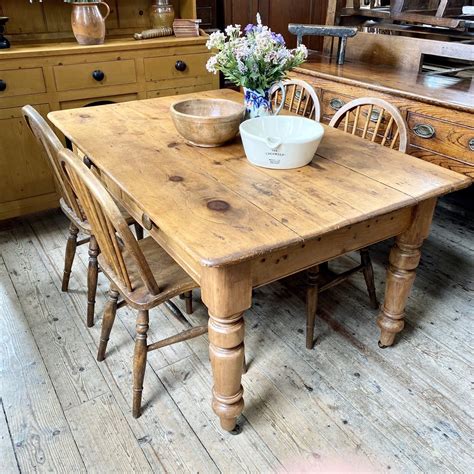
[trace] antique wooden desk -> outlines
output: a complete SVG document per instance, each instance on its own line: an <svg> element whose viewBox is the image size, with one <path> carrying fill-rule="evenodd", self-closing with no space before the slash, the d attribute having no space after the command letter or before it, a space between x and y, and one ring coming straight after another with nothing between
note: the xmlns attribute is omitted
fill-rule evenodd
<svg viewBox="0 0 474 474"><path fill-rule="evenodd" d="M209 309L210 353L214 378L213 407L225 430L232 430L244 406L241 378L244 355L244 312L252 305L252 288L274 281L345 253L394 236L397 242L391 252L384 303L377 322L381 329L380 344L388 347L403 327L404 310L420 257L420 248L428 233L437 197L469 185L469 178L434 165L329 128L311 166L288 171L254 168L246 159L239 138L227 146L211 149L195 148L187 144L176 132L168 112L170 104L177 98L169 97L92 108L51 112L49 118L98 168L113 194L122 201L125 207L201 286L203 301ZM199 97L220 97L240 101L242 96L232 90L199 93Z"/></svg>

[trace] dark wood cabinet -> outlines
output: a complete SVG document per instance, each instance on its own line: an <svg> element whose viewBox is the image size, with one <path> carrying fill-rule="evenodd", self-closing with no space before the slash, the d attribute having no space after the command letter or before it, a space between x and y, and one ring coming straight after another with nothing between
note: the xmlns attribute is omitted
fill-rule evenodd
<svg viewBox="0 0 474 474"><path fill-rule="evenodd" d="M295 23L325 24L328 0L224 0L222 3L224 10L222 17L225 23L220 27L230 24L241 24L243 27L249 23L254 23L257 12L260 12L263 22L271 27L273 31L278 32L283 34L288 45L292 47L296 46L296 38L288 32L288 23ZM308 42L308 38L306 38L306 45L312 49L318 50L322 50L322 38L313 38Z"/></svg>
<svg viewBox="0 0 474 474"><path fill-rule="evenodd" d="M197 18L202 19L201 28L205 30L214 29L218 27L217 6L217 0L196 0Z"/></svg>

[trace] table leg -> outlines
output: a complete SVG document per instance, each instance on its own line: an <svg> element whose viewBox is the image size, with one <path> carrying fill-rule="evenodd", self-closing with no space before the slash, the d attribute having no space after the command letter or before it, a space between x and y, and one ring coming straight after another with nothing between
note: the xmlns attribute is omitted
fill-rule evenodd
<svg viewBox="0 0 474 474"><path fill-rule="evenodd" d="M214 381L212 406L214 411L219 417L222 428L227 431L231 431L235 428L237 420L244 407L243 392L241 382L244 360L244 311L251 306L252 290L250 275L250 268L247 264L242 266L236 265L229 268L208 269L206 274L201 279L202 298L209 310L209 349Z"/></svg>
<svg viewBox="0 0 474 474"><path fill-rule="evenodd" d="M243 313L239 313L229 318L223 320L210 314L209 325L209 337L210 343L209 348L214 381L212 406L215 413L219 416L222 428L227 431L233 430L236 424L237 418L241 413L244 407L243 392L241 381L244 359L244 326Z"/></svg>
<svg viewBox="0 0 474 474"><path fill-rule="evenodd" d="M414 282L421 255L421 249L424 239L428 236L433 214L436 204L436 199L431 199L421 203L415 208L411 224L405 232L396 237L396 242L390 253L384 301L377 323L381 331L379 346L384 348L393 345L397 333L401 332L404 327L404 319L406 303Z"/></svg>

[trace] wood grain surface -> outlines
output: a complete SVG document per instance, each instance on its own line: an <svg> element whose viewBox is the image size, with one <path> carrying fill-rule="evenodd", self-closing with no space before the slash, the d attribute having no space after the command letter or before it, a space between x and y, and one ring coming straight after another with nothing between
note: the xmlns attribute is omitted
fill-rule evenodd
<svg viewBox="0 0 474 474"><path fill-rule="evenodd" d="M189 146L176 132L167 111L177 97L156 99L94 108L53 112L49 116L53 123L70 138L123 193L144 209L158 229L183 248L203 265L215 265L252 258L257 254L294 245L336 229L468 186L470 180L457 174L392 150L385 149L339 131L326 128L325 136L311 165L297 170L266 170L253 167L246 159L239 139L226 146L215 149L204 149ZM239 101L242 97L234 91L200 92L199 97L221 97Z"/></svg>

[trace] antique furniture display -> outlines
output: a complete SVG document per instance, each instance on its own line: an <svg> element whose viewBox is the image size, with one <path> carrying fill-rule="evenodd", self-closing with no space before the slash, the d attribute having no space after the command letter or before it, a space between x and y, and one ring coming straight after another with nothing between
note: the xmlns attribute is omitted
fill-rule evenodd
<svg viewBox="0 0 474 474"><path fill-rule="evenodd" d="M326 38L318 53L313 51L309 61L295 71L293 77L307 81L315 87L322 104L322 121L327 124L342 106L354 99L369 96L384 99L397 107L408 124L409 130L409 142L408 153L419 158L453 170L474 178L474 86L472 78L474 69L472 43L474 39L473 20L468 14L461 14L462 7L470 2L462 1L451 2L436 0L428 2L412 1L380 2L353 2L342 0L329 0L325 28L337 27L357 29L357 34L347 40L344 65L338 64L335 38ZM308 25L302 25L307 33L311 33Z"/></svg>
<svg viewBox="0 0 474 474"><path fill-rule="evenodd" d="M87 166L81 162L79 158L69 150L59 152L58 160L68 175L82 205L88 221L101 249L98 259L100 267L111 283L109 301L104 313L97 359L102 362L105 358L106 348L113 325L117 309L125 305L129 305L137 310L135 349L133 361L133 392L132 413L135 418L140 417L144 375L147 361L147 353L174 343L191 339L207 332L207 326L193 327L173 336L151 344L146 343L149 324L149 310L176 296L192 290L198 286L150 236L137 241L132 234L118 207L101 182ZM119 295L124 299L118 302Z"/></svg>
<svg viewBox="0 0 474 474"><path fill-rule="evenodd" d="M429 25L433 27L456 29L461 31L474 28L474 16L463 13L463 7L472 6L472 0L392 0L388 2L378 2L378 4L373 0L366 2L355 0L346 1L336 0L336 6L334 16L337 23L359 21L369 19L380 23L389 28L393 25L396 31L398 25L417 25L418 29L412 29L408 31L424 31L418 25L423 25L425 29Z"/></svg>
<svg viewBox="0 0 474 474"><path fill-rule="evenodd" d="M402 152L406 152L408 144L408 127L398 109L384 100L375 98L360 98L352 101L340 108L331 120L328 126L339 129L342 124L344 132L369 140L374 143L378 143L382 146L387 146L393 149L395 148ZM376 295L373 269L368 247L359 250L361 263L357 266L339 274L333 274L326 278L324 284L321 284L320 266L316 266L308 270L307 275L308 285L306 299L306 347L311 350L314 345L314 330L318 299L318 294L343 282L357 272L363 272L372 309L378 309L378 303ZM327 265L322 268L328 273Z"/></svg>
<svg viewBox="0 0 474 474"><path fill-rule="evenodd" d="M98 263L97 258L99 251L96 239L91 231L90 225L77 198L68 178L61 167L58 158L59 152L65 148L42 116L32 106L26 106L21 110L26 123L42 148L51 166L61 197L59 203L63 212L70 222L69 233L66 248L61 291L68 291L70 276L73 263L78 245L89 244L89 259L87 289L87 326L92 327L94 323L94 315L98 276ZM122 209L123 218L127 221L128 225L134 224L137 238L143 238L143 229ZM88 237L78 241L79 230Z"/></svg>
<svg viewBox="0 0 474 474"><path fill-rule="evenodd" d="M84 46L76 44L71 28L71 6L60 0L47 0L42 3L12 0L0 0L0 15L10 16L7 32L12 48L0 50L0 169L4 184L0 188L0 220L22 215L58 206L58 196L51 171L22 118L21 107L31 103L44 117L50 111L103 103L119 102L213 89L218 88L218 77L208 73L205 66L210 54L205 45L207 36L179 39L172 36L141 41L133 40L133 34L149 27L148 0L137 0L126 2L107 1L112 11L106 21L107 33L104 45ZM176 15L191 18L195 16L195 1L180 0Z"/></svg>
<svg viewBox="0 0 474 474"><path fill-rule="evenodd" d="M202 299L209 311L209 347L214 379L213 408L225 430L233 430L244 405L241 381L244 356L244 312L252 305L252 289L306 269L346 253L395 236L395 244L391 252L384 301L378 320L381 346L392 345L396 336L403 328L404 311L419 261L423 241L428 235L437 197L468 186L471 180L464 176L330 127L325 127L325 136L311 165L295 170L272 170L253 167L246 159L240 142L235 141L221 148L190 148L175 130L168 110L175 96L92 108L51 112L48 117L95 165L109 190L139 222L144 222L151 237L200 285ZM195 94L188 97L226 98L240 103L243 97L235 91L223 90ZM147 326L146 317L139 320L139 335L144 336ZM140 156L140 160L131 160L129 156ZM141 341L140 354L145 352Z"/></svg>
<svg viewBox="0 0 474 474"><path fill-rule="evenodd" d="M282 82L285 92L285 99L283 108L289 112L315 120L319 122L321 118L321 109L318 97L313 87L308 83L301 80L293 79L291 80L286 80ZM271 88L269 94L273 103L273 107L276 111L281 103L283 96L280 86L278 84Z"/></svg>

